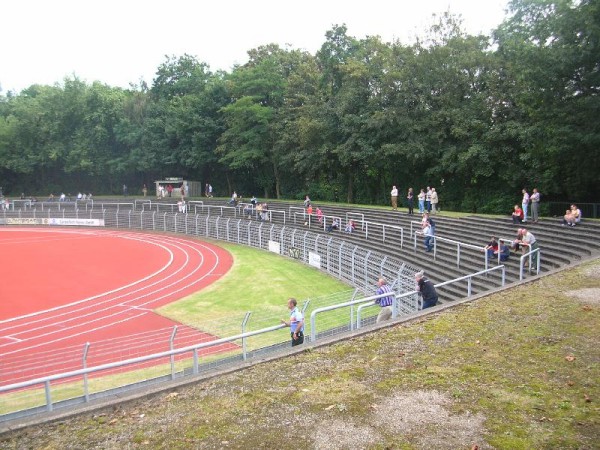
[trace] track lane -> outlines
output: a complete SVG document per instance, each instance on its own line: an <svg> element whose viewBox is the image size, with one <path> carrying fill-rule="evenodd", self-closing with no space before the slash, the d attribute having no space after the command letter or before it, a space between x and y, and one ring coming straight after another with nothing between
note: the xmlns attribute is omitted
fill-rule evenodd
<svg viewBox="0 0 600 450"><path fill-rule="evenodd" d="M169 262L166 266L125 286L42 311L0 321L0 383L15 382L14 369L21 364L25 373L29 372L27 360L35 360L35 355L66 353L86 342L98 343L113 340L111 350L104 350L103 358L107 359L127 351L128 343L126 338L119 342L121 336L137 333L158 333L168 327L173 327L175 323L154 313L153 309L186 296L217 280L229 270L233 262L230 254L222 249L200 241L164 235L129 232L96 231L92 232L86 230L85 235L115 236L121 239L135 239L144 241L148 245L155 245L170 253ZM186 335L185 345L214 337L195 329L179 326ZM142 345L146 354L167 349L168 340ZM81 357L75 358L71 356L72 362L64 362L59 368L58 372L81 366ZM38 377L42 373L56 373L51 369L34 364L32 369ZM43 240L44 245L52 240ZM92 364L93 358L87 364Z"/></svg>

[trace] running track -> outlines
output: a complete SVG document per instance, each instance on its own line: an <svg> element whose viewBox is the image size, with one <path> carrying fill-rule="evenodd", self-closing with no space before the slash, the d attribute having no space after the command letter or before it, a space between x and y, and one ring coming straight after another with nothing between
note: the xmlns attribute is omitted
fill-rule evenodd
<svg viewBox="0 0 600 450"><path fill-rule="evenodd" d="M154 309L194 293L223 276L234 264L231 255L222 248L196 240L167 235L101 230L16 228L0 229L1 280L0 285L0 386L82 367L83 344L91 343L87 366L168 350L168 340L174 325L178 325L176 348L216 338L198 330L180 325L154 313Z"/></svg>

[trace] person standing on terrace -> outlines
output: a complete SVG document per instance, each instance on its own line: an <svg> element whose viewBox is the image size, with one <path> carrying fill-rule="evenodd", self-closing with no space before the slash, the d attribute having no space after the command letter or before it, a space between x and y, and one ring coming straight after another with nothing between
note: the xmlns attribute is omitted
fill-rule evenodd
<svg viewBox="0 0 600 450"><path fill-rule="evenodd" d="M522 206L521 204L523 211L523 220L522 220L524 223L528 221L527 220L528 209L530 201L530 197L525 187L522 191L523 196L522 199Z"/></svg>
<svg viewBox="0 0 600 450"><path fill-rule="evenodd" d="M395 185L392 187L391 194L391 202L393 210L396 211L397 209L398 190L396 186Z"/></svg>
<svg viewBox="0 0 600 450"><path fill-rule="evenodd" d="M537 223L539 219L539 210L540 198L540 194L537 188L534 188L532 193L530 197L531 209L531 214L533 222L533 223Z"/></svg>

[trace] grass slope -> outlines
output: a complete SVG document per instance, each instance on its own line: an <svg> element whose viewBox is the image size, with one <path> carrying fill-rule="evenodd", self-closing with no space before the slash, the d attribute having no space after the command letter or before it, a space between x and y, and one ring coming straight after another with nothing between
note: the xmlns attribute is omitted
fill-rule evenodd
<svg viewBox="0 0 600 450"><path fill-rule="evenodd" d="M349 286L332 277L326 275L321 271L292 259L282 257L276 254L240 245L215 242L215 244L227 249L234 257L234 265L228 274L203 290L186 298L160 308L157 312L181 323L196 325L199 321L208 322L227 316L241 320L247 311L251 311L255 315L287 317L287 298L294 297L301 301L307 298L326 295L349 290Z"/></svg>
<svg viewBox="0 0 600 450"><path fill-rule="evenodd" d="M475 445L482 449L595 449L600 435L600 347L597 340L600 327L600 260L438 313L323 348L311 349L290 357L99 412L85 414L69 420L6 433L0 437L0 448L99 448L194 449L225 448L279 448L468 449Z"/></svg>

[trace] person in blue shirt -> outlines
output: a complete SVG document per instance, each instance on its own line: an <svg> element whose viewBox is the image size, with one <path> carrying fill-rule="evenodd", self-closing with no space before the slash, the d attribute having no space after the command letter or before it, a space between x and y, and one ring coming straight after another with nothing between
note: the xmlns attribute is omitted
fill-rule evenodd
<svg viewBox="0 0 600 450"><path fill-rule="evenodd" d="M391 318L393 313L392 308L394 298L394 294L390 286L389 286L384 278L379 278L378 283L378 287L376 291L376 295L390 294L383 297L375 299L375 303L379 305L381 309L376 320L376 324Z"/></svg>
<svg viewBox="0 0 600 450"><path fill-rule="evenodd" d="M289 321L284 320L286 319L281 319L281 323L285 324L286 326L290 327L291 341L292 347L298 345L303 344L304 340L304 317L301 311L297 306L297 300L294 298L288 298L288 308L290 311L290 317Z"/></svg>

